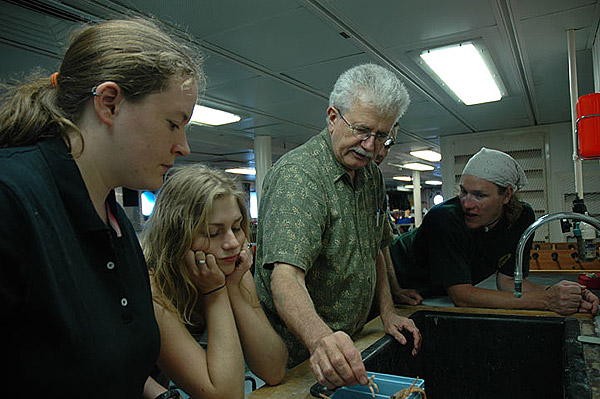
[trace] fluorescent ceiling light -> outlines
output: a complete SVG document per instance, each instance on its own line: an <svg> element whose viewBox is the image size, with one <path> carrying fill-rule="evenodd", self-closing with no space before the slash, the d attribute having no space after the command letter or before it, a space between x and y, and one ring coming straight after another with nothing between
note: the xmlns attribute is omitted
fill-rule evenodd
<svg viewBox="0 0 600 399"><path fill-rule="evenodd" d="M429 171L434 169L434 167L430 165L428 165L421 163L416 162L414 163L407 163L402 165L402 168L420 171Z"/></svg>
<svg viewBox="0 0 600 399"><path fill-rule="evenodd" d="M237 115L231 113L200 105L196 104L194 108L190 123L196 124L207 125L211 125L216 126L240 121L241 117Z"/></svg>
<svg viewBox="0 0 600 399"><path fill-rule="evenodd" d="M435 185L437 186L442 185L442 181L434 180L427 180L426 179L425 184L431 185Z"/></svg>
<svg viewBox="0 0 600 399"><path fill-rule="evenodd" d="M394 176L393 178L394 180L403 181L412 181L412 178L409 176Z"/></svg>
<svg viewBox="0 0 600 399"><path fill-rule="evenodd" d="M410 155L414 156L418 158L426 160L432 162L439 162L441 159L441 154L437 152L430 150L421 150L417 151L410 151Z"/></svg>
<svg viewBox="0 0 600 399"><path fill-rule="evenodd" d="M404 188L409 189L414 189L414 185L410 184L411 185L405 185Z"/></svg>
<svg viewBox="0 0 600 399"><path fill-rule="evenodd" d="M479 52L472 43L464 43L425 51L419 55L429 66L460 99L467 105L497 101L502 98L502 94Z"/></svg>
<svg viewBox="0 0 600 399"><path fill-rule="evenodd" d="M256 173L255 169L251 168L234 168L230 169L226 169L225 171L229 173L237 174L250 175L255 175Z"/></svg>

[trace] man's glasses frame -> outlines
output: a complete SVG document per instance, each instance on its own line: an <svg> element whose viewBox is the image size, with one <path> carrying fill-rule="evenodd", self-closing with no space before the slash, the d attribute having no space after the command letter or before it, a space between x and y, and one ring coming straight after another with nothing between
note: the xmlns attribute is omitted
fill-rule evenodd
<svg viewBox="0 0 600 399"><path fill-rule="evenodd" d="M369 129L361 126L356 126L349 123L344 117L342 113L339 109L334 107L334 108L351 131L354 136L362 142L367 140L371 137L374 137L376 142L384 145L384 147L388 148L395 144L395 140L393 136L390 132L386 133L378 133L380 132L373 133L373 129ZM395 129L395 125L392 129Z"/></svg>

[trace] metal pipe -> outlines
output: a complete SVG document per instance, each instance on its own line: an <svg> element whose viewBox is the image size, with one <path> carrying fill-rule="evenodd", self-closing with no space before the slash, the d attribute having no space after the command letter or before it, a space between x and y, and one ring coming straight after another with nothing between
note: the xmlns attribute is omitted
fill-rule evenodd
<svg viewBox="0 0 600 399"><path fill-rule="evenodd" d="M570 28L567 32L568 56L570 93L571 107L572 136L573 148L573 156L575 180L575 190L579 197L579 198L583 199L583 181L582 162L578 155L577 150L578 143L576 133L576 122L577 118L576 113L576 104L578 100L577 70L576 63L575 30Z"/></svg>
<svg viewBox="0 0 600 399"><path fill-rule="evenodd" d="M523 255L525 244L533 234L538 227L548 222L559 219L568 219L582 221L595 227L600 232L600 221L592 217L583 214L568 212L565 213L560 213L548 214L541 217L529 226L522 235L517 245L515 266L514 275L514 296L519 299L522 295L522 286L523 276L522 272L523 262Z"/></svg>

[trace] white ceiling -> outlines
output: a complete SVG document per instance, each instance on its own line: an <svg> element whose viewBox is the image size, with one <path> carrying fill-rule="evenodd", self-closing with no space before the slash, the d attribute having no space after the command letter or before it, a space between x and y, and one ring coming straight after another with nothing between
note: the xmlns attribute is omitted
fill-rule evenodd
<svg viewBox="0 0 600 399"><path fill-rule="evenodd" d="M600 16L599 1L587 0L370 0L114 0L110 1L54 0L4 1L0 2L0 79L8 79L40 66L51 72L56 70L70 30L81 21L92 21L129 15L150 15L188 35L203 48L206 56L205 69L208 79L204 100L207 105L234 111L244 117L240 122L220 127L191 126L188 135L192 153L185 162L204 162L222 168L254 165L253 140L256 135L272 136L273 161L320 131L324 126L329 93L338 75L344 70L359 63L375 62L396 70L407 86L413 102L401 123L401 133L383 168L386 180L402 172L392 165L413 159L407 152L417 149L439 149L441 136L552 124L570 120L567 44L567 29L575 29L579 95L593 92L592 45ZM506 96L499 102L470 106L465 106L452 97L421 68L416 58L420 50L475 39L487 48L507 91ZM442 175L437 162L435 171L423 175L423 180Z"/></svg>

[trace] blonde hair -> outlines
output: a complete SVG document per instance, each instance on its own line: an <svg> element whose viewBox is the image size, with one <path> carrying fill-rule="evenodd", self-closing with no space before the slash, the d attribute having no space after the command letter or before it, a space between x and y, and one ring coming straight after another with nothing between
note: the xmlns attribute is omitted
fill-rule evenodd
<svg viewBox="0 0 600 399"><path fill-rule="evenodd" d="M154 23L144 19L106 21L84 27L75 33L61 63L54 88L49 75L42 76L41 72L35 72L20 85L16 86L2 84L2 108L0 112L0 147L10 147L32 145L44 138L58 136L63 137L70 146L69 133L73 132L82 139L77 123L85 103L91 99L93 88L106 81L112 81L118 84L125 98L131 101L138 101L148 94L166 89L173 78L186 78L186 84L196 83L201 88L204 84L204 76L201 70L201 58L194 50L177 42L163 31Z"/></svg>
<svg viewBox="0 0 600 399"><path fill-rule="evenodd" d="M194 314L194 309L199 298L198 292L191 279L190 273L185 263L185 255L191 247L194 238L200 231L208 231L208 217L212 211L215 200L224 196L233 196L238 203L242 217L241 227L248 238L249 224L245 194L237 188L236 181L224 172L199 164L193 164L176 168L169 174L158 195L152 215L145 225L142 236L142 247L156 287L158 291L154 297L155 301L170 310L175 311L185 324L194 325L204 320Z"/></svg>

